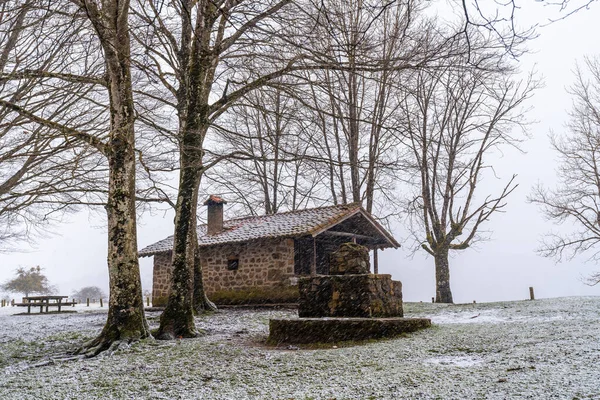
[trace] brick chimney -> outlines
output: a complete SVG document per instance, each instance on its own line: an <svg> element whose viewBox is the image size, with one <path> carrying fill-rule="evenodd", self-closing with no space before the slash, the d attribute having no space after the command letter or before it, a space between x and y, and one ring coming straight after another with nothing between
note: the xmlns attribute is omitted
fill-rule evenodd
<svg viewBox="0 0 600 400"><path fill-rule="evenodd" d="M203 204L207 206L208 211L207 216L207 235L214 235L219 233L223 231L223 204L227 204L227 202L219 196L215 195L210 195L208 199Z"/></svg>

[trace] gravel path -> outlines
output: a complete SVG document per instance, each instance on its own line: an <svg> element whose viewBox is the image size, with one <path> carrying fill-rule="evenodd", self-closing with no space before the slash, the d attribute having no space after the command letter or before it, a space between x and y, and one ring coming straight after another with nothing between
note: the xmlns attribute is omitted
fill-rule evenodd
<svg viewBox="0 0 600 400"><path fill-rule="evenodd" d="M169 342L147 340L113 354L80 361L62 362L40 367L30 367L38 362L46 362L99 333L106 316L105 311L79 309L78 314L17 316L10 315L11 308L0 309L0 399L333 399L600 399L600 296L529 301L462 305L405 304L406 317L431 317L435 327L395 339L375 342L349 347L329 346L315 350L275 349L264 346L269 318L295 317L294 310L227 310L197 319L197 325L207 333L198 339ZM151 326L157 327L158 313L147 313Z"/></svg>

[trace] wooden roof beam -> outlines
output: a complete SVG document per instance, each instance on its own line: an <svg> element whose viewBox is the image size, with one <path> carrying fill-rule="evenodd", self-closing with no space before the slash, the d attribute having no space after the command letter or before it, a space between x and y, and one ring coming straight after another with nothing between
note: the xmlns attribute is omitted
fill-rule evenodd
<svg viewBox="0 0 600 400"><path fill-rule="evenodd" d="M377 241L381 239L379 238L364 235L351 233L347 232L334 231L328 230L330 231L325 231L320 233L319 235L339 236L344 237L354 238L364 240Z"/></svg>

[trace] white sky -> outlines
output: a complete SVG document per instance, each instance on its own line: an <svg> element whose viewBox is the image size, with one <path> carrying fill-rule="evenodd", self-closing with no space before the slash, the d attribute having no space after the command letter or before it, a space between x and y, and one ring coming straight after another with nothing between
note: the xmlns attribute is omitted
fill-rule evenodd
<svg viewBox="0 0 600 400"><path fill-rule="evenodd" d="M572 71L576 61L582 61L584 55L592 55L599 51L597 39L600 35L600 6L596 4L589 9L573 15L567 19L539 29L540 37L527 46L535 53L526 56L521 60L522 70L528 71L536 64L536 70L544 77L545 87L537 92L532 101L534 108L528 118L539 122L531 127L532 138L522 145L527 154L508 152L497 166L497 173L503 180L517 172L519 187L511 196L505 213L496 215L486 227L493 232L491 241L482 243L451 258L451 283L455 302L514 300L528 298L528 286L533 286L538 298L585 295L600 295L600 285L591 288L582 282L584 277L600 267L581 258L558 264L535 254L542 233L561 228L543 220L536 207L525 200L533 185L539 180L549 187L553 184L557 159L549 147L548 134L551 128L558 134L562 134L572 100L565 90L573 81ZM42 266L52 284L58 286L60 294L66 295L79 288L92 285L108 290L108 276L106 264L106 231L102 227L103 221L84 212L70 217L70 222L57 227L57 235L39 242L37 248L23 253L0 254L0 283L12 277L17 267ZM380 273L392 273L394 278L403 281L404 301L430 301L435 292L433 259L420 253L411 258L407 247L399 250L390 250L380 253ZM145 217L139 221L138 240L140 248L171 235L173 228L173 213ZM526 1L532 9L522 10L519 17L522 25L539 21L545 9ZM144 257L141 261L142 282L144 289L151 289L152 260ZM407 235L400 226L392 231L398 239ZM485 183L491 187L499 187L505 180Z"/></svg>

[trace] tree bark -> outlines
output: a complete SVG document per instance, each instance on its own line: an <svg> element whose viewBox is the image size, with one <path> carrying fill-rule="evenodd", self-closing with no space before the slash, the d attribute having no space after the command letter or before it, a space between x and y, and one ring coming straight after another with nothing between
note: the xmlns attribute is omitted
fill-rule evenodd
<svg viewBox="0 0 600 400"><path fill-rule="evenodd" d="M196 245L194 264L194 289L193 298L194 302L193 307L196 314L201 314L208 311L216 311L217 309L216 305L208 299L204 289L203 281L201 264L200 259L200 251ZM196 241L197 244L197 238Z"/></svg>
<svg viewBox="0 0 600 400"><path fill-rule="evenodd" d="M130 342L151 336L145 318L137 249L135 197L135 146L134 123L135 118L130 67L130 45L128 21L129 1L105 2L100 11L95 1L85 1L84 5L88 16L97 33L104 51L110 103L110 130L107 154L109 165L109 190L106 208L108 221L108 260L110 288L109 306L107 321L99 337L85 344L80 351L89 356L93 356L104 350L116 348L122 342Z"/></svg>
<svg viewBox="0 0 600 400"><path fill-rule="evenodd" d="M160 326L157 335L158 339L168 340L180 337L188 338L197 336L199 332L195 328L193 306L195 263L197 256L197 208L198 190L201 174L199 167L201 160L197 151L185 151L196 147L197 135L189 131L184 134L183 143L184 149L181 153L181 168L175 223L174 241L172 265L171 286L167 305L160 319Z"/></svg>
<svg viewBox="0 0 600 400"><path fill-rule="evenodd" d="M201 279L196 282L194 278L201 277L202 272L199 260L197 232L197 212L199 187L204 169L202 159L204 155L203 142L210 124L209 115L209 96L219 56L210 50L211 28L216 10L214 3L208 2L199 5L198 15L194 24L187 13L182 13L182 43L179 56L181 65L185 67L181 75L181 82L178 91L178 105L180 128L180 178L176 211L171 283L169 298L165 310L161 316L157 339L171 339L179 337L194 337L198 335L194 320L194 309L217 309L205 296ZM192 2L187 1L187 9L191 9Z"/></svg>
<svg viewBox="0 0 600 400"><path fill-rule="evenodd" d="M436 303L453 303L452 293L450 287L449 253L448 249L437 250L434 256L435 261L436 281Z"/></svg>

